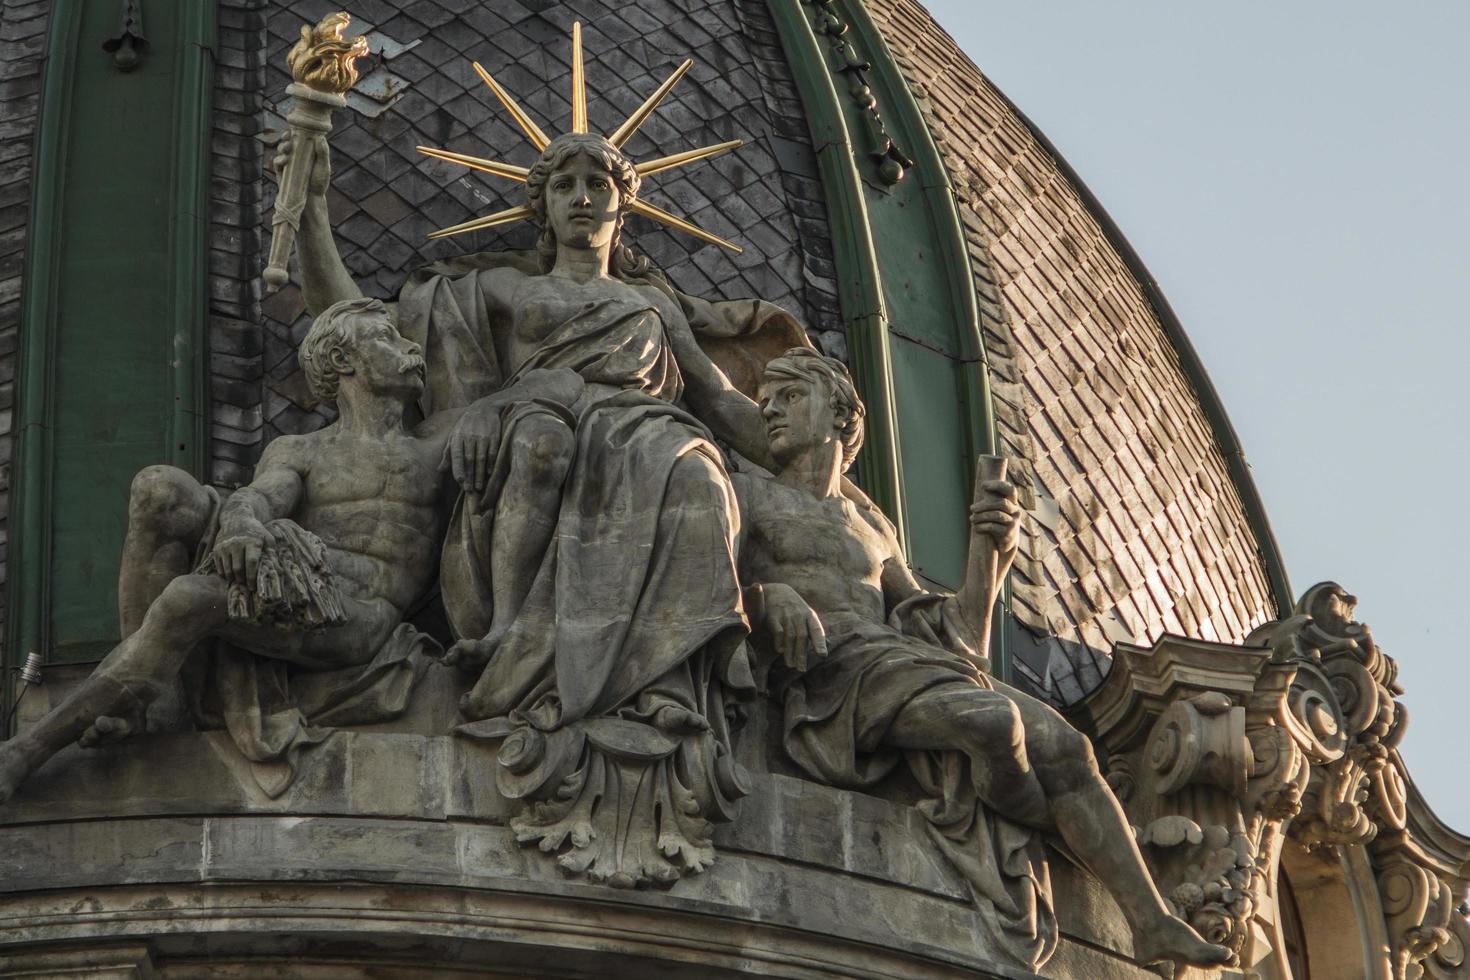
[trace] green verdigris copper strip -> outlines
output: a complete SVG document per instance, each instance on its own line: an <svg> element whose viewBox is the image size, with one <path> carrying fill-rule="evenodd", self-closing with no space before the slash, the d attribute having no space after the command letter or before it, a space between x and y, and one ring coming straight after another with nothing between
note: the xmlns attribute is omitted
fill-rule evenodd
<svg viewBox="0 0 1470 980"><path fill-rule="evenodd" d="M947 315L959 361L953 366L959 377L965 438L969 451L964 469L966 499L973 499L974 457L998 452L1000 445L975 289L975 273L970 263L969 249L949 173L924 116L897 61L861 0L839 0L862 52L872 66L871 84L877 92L886 126L912 156L914 165L909 177L920 187L928 219L927 232L937 247L935 257L948 287ZM1007 581L999 599L1002 615L995 618L990 650L994 674L1007 679L1011 676L1008 643L1010 590ZM958 581L946 583L958 588Z"/></svg>
<svg viewBox="0 0 1470 980"><path fill-rule="evenodd" d="M70 95L82 0L59 0L53 5L47 40L48 54L43 74L32 178L22 317L19 329L19 353L16 456L12 470L16 477L8 518L9 540L7 661L21 663L29 653L45 651L49 641L49 585L52 431L50 393L55 354L55 332L50 329L58 285L55 273L61 216L61 176L66 168L67 144L61 120Z"/></svg>
<svg viewBox="0 0 1470 980"><path fill-rule="evenodd" d="M10 525L16 558L11 581L11 657L42 651L52 661L95 659L117 642L116 563L126 523L127 484L140 467L168 461L201 473L206 399L203 358L206 321L204 242L215 4L191 3L160 9L148 19L150 45L133 71L123 72L100 44L118 28L115 8L81 0L58 0L54 7L37 144L21 359L19 483Z"/></svg>
<svg viewBox="0 0 1470 980"><path fill-rule="evenodd" d="M213 75L213 51L217 34L215 1L181 4L179 67L174 116L176 162L172 232L174 257L173 290L174 331L173 386L174 405L169 444L174 464L202 478L206 461L208 400L207 357L206 235L208 224L209 165Z"/></svg>
<svg viewBox="0 0 1470 980"><path fill-rule="evenodd" d="M857 169L843 108L827 67L827 60L800 0L775 0L770 9L800 93L812 133L827 204L839 284L839 298L849 334L855 380L868 407L866 443L857 465L863 488L896 524L901 541L907 543L906 516L903 504L892 360L887 327L887 308L862 185Z"/></svg>
<svg viewBox="0 0 1470 980"><path fill-rule="evenodd" d="M919 181L940 239L938 257L945 270L962 359L975 365L975 369L963 371L966 395L966 417L972 445L976 454L992 454L999 444L989 380L989 368L982 336L969 250L949 174L922 113L901 70L861 0L849 0L843 6L877 77L883 96L884 116L889 128L902 137L903 146L913 155L915 165L911 177Z"/></svg>

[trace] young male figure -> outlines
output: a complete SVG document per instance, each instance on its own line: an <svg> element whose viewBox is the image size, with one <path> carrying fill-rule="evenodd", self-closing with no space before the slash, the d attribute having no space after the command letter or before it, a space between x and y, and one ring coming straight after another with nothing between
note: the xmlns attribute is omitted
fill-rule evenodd
<svg viewBox="0 0 1470 980"><path fill-rule="evenodd" d="M1136 958L1145 963L1163 960L1202 965L1224 963L1230 951L1210 944L1168 911L1146 869L1125 816L1096 766L1089 741L1047 705L985 676L980 668L989 639L959 617L954 598L927 594L910 574L891 526L882 515L843 496L841 479L862 440L862 408L844 365L809 350L795 349L768 364L759 396L776 467L774 480L738 474L735 481L745 522L739 563L753 626L768 638L790 670L785 688L785 748L796 762L817 778L837 784L870 785L895 763L898 751L925 750L965 754L974 792L992 811L1014 822L1042 830L1054 830L1115 896L1136 933ZM998 554L994 581L970 584L990 607L1017 549L1019 510L1012 485L999 480L982 486L987 495L970 509L972 533L989 538Z"/></svg>
<svg viewBox="0 0 1470 980"><path fill-rule="evenodd" d="M319 432L278 438L265 448L253 481L219 504L217 494L182 471L165 465L146 468L133 482L119 588L123 640L76 690L37 724L0 746L0 803L9 798L24 778L71 741L92 744L131 733L149 703L168 688L195 647L210 637L222 638L240 650L318 671L367 665L437 575L442 534L441 467L448 433L459 413L439 413L412 430L404 429L404 410L424 388L424 363L417 346L401 337L380 301L360 299L335 304L318 317L300 348L301 360L315 395L338 406L339 419ZM285 530L306 552L289 557L300 569L319 539L340 606L340 624L315 628L254 622L230 614L231 593L254 596L261 564L275 548L290 547L266 525L287 518L306 534ZM196 571L207 554L212 571Z"/></svg>

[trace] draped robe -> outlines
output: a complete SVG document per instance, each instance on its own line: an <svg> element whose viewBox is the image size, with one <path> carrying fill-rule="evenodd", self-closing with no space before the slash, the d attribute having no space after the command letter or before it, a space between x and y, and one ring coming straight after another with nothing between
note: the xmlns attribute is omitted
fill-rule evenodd
<svg viewBox="0 0 1470 980"><path fill-rule="evenodd" d="M683 313L701 345L737 384L752 389L765 360L807 341L791 316L759 300L713 303L678 293L655 276L637 282L673 300L659 305L635 289L611 291L607 299L578 308L550 331L534 354L511 375L505 369L508 323L496 321L479 273L506 265L534 276L535 257L525 253L489 253L440 264L414 274L399 297L399 328L423 348L429 375L422 406L425 412L466 404L513 384L534 369L570 369L598 393L567 405L534 397L501 405L502 433L490 473L491 488L480 500L462 494L445 545L442 586L451 623L461 636L482 637L490 625L490 545L496 492L507 476L512 431L528 415L560 417L575 432L576 452L563 488L553 540L532 575L530 593L464 705L466 716L478 719L509 717L544 730L607 713L645 721L667 703L705 716L725 750L723 691L753 688L743 641L746 629L733 553L739 514L719 450L707 428L682 405L682 375L664 333L663 310Z"/></svg>

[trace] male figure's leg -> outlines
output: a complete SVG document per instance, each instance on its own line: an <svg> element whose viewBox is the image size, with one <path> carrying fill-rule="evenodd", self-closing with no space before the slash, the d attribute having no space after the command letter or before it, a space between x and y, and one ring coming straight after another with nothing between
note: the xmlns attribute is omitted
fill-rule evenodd
<svg viewBox="0 0 1470 980"><path fill-rule="evenodd" d="M31 728L0 746L0 804L10 797L23 779L73 740L88 746L114 734L107 722L141 715L147 704L160 695L198 645L215 634L252 653L326 670L370 661L402 616L386 601L342 597L348 620L342 626L316 631L291 630L229 622L227 610L228 582L216 576L188 574L173 579L149 608L139 628L115 647L81 686Z"/></svg>
<svg viewBox="0 0 1470 980"><path fill-rule="evenodd" d="M157 465L142 469L132 481L128 510L128 524L120 566L118 592L121 636L126 639L140 627L149 608L172 580L193 570L192 566L215 500L211 494L185 471L171 466Z"/></svg>
<svg viewBox="0 0 1470 980"><path fill-rule="evenodd" d="M981 799L997 813L1028 826L1047 830L1052 826L1046 795L1029 758L1022 715L1009 698L973 683L958 681L926 689L903 706L884 739L897 748L964 752L971 761L972 780Z"/></svg>
<svg viewBox="0 0 1470 980"><path fill-rule="evenodd" d="M146 704L164 690L164 684L176 674L185 658L198 642L226 621L226 582L213 576L185 575L171 581L149 608L140 626L117 646L81 685L30 729L0 746L0 803L9 798L22 780L58 751L90 731L99 720L141 716ZM105 732L91 731L92 741Z"/></svg>
<svg viewBox="0 0 1470 980"><path fill-rule="evenodd" d="M1188 925L1170 914L1142 858L1129 823L1097 765L1090 741L1048 705L998 682L999 693L1013 701L1024 725L1026 751L1050 806L1051 815L1062 838L1087 867L1094 872L1118 902L1135 931L1135 955L1143 963L1165 958L1196 964L1222 963L1230 956L1226 949L1205 942Z"/></svg>

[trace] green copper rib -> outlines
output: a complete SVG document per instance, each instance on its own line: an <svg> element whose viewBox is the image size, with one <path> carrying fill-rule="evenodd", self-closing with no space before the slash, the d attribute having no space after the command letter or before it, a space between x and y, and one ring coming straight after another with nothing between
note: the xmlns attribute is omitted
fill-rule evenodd
<svg viewBox="0 0 1470 980"><path fill-rule="evenodd" d="M866 443L856 466L863 488L896 525L901 543L908 544L899 461L898 435L886 303L862 185L855 163L843 107L827 68L828 58L815 35L801 2L785 0L768 5L795 77L812 133L827 205L836 263L841 310L848 327L854 379L868 408Z"/></svg>

